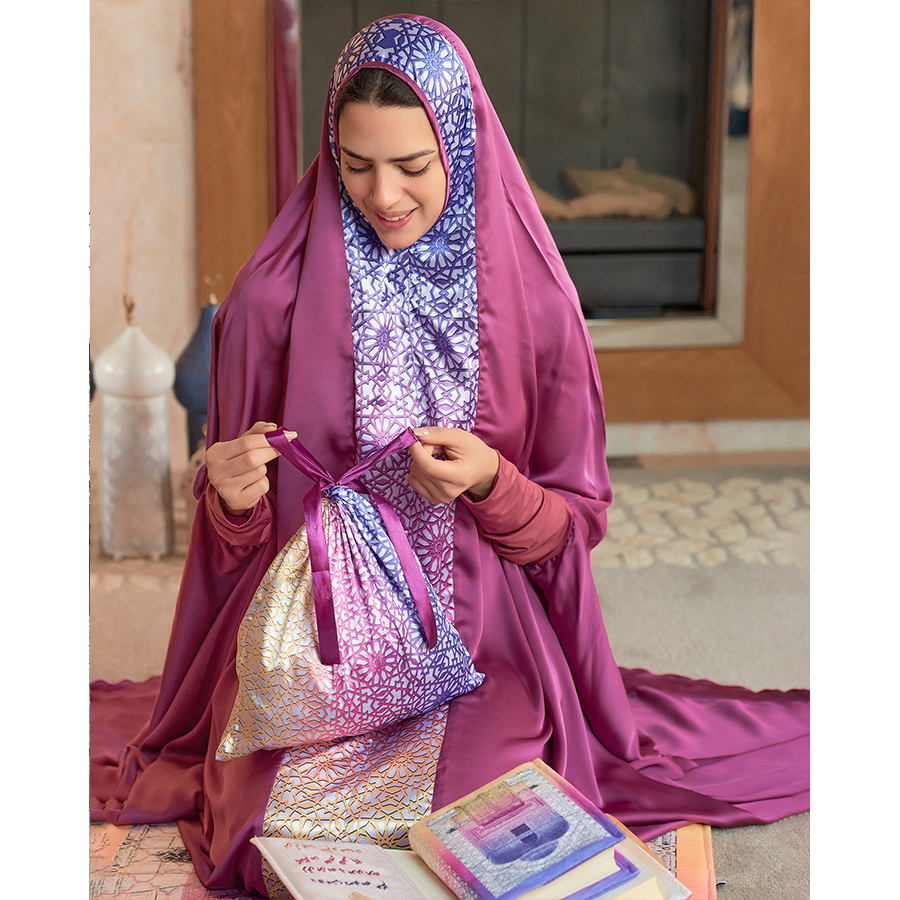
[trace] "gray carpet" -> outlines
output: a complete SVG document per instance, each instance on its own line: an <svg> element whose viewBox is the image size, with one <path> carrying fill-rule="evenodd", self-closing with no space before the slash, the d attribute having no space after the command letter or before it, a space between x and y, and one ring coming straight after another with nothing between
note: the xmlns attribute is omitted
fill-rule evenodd
<svg viewBox="0 0 900 900"><path fill-rule="evenodd" d="M610 533L593 554L595 579L616 659L622 665L746 685L755 689L809 687L809 467L776 465L733 468L642 469L612 464L611 469L616 498L610 514ZM187 539L187 509L180 495L176 501L176 550L163 560L136 559L114 562L99 551L100 503L92 502L91 593L91 678L139 680L161 672ZM771 825L712 831L716 875L727 883L718 887L719 900L804 900L809 897L809 814L801 815Z"/></svg>

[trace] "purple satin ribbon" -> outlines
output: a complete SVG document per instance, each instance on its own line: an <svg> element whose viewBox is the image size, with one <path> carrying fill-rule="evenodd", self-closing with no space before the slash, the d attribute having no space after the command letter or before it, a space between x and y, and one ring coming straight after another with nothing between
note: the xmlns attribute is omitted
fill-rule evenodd
<svg viewBox="0 0 900 900"><path fill-rule="evenodd" d="M384 459L416 442L416 438L410 427L381 449L347 471L336 480L297 439L290 441L284 436L284 427L265 435L267 440L284 458L314 481L313 487L303 499L309 549L314 601L318 634L320 660L325 665L336 665L341 662L328 555L322 512L322 491L334 486L342 485L367 494L378 511L398 556L408 586L421 618L428 647L433 649L437 641L437 628L425 578L399 518L386 499L368 490L359 480L360 476Z"/></svg>

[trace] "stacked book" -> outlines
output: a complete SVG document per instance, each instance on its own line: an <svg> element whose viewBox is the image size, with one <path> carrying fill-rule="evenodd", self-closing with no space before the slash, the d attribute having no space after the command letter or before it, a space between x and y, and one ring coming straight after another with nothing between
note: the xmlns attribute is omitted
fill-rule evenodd
<svg viewBox="0 0 900 900"><path fill-rule="evenodd" d="M369 900L378 896L397 900L685 900L693 895L646 847L625 828L606 815L540 760L522 765L466 797L416 822L408 834L412 851L382 849L374 845L261 837L253 840L296 900Z"/></svg>

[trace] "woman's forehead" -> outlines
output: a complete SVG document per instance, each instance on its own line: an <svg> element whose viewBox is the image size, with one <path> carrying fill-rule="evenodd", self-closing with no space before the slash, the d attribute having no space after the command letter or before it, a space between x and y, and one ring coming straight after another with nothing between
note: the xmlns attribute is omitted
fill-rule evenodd
<svg viewBox="0 0 900 900"><path fill-rule="evenodd" d="M341 152L350 152L358 159L382 162L407 162L424 155L437 153L438 141L429 118L422 107L382 106L364 102L350 101L344 105L340 114L338 135Z"/></svg>

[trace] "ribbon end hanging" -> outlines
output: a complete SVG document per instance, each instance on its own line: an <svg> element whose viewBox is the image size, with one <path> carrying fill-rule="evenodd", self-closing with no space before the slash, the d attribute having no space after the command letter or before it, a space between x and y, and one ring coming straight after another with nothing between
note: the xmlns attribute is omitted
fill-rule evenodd
<svg viewBox="0 0 900 900"><path fill-rule="evenodd" d="M432 650L436 647L438 638L436 624L433 614L432 616L424 617L423 622L428 649ZM426 602L430 602L426 595Z"/></svg>
<svg viewBox="0 0 900 900"><path fill-rule="evenodd" d="M414 551L396 513L387 501L381 496L370 492L370 496L381 516L384 526L394 545L409 590L418 612L423 626L427 646L430 651L437 645L437 628L434 611L431 601L428 585Z"/></svg>
<svg viewBox="0 0 900 900"><path fill-rule="evenodd" d="M331 666L339 665L341 661L339 649L336 644L332 647L324 644L320 641L319 650L319 654L322 665Z"/></svg>
<svg viewBox="0 0 900 900"><path fill-rule="evenodd" d="M408 586L420 616L424 631L427 646L429 650L433 650L437 644L438 639L436 619L427 584L420 571L416 569L412 574L412 579L410 579L410 571L404 570Z"/></svg>
<svg viewBox="0 0 900 900"><path fill-rule="evenodd" d="M326 568L325 572L313 570L312 581L313 599L316 618L316 626L320 661L323 665L334 666L339 664L341 660L330 576Z"/></svg>

